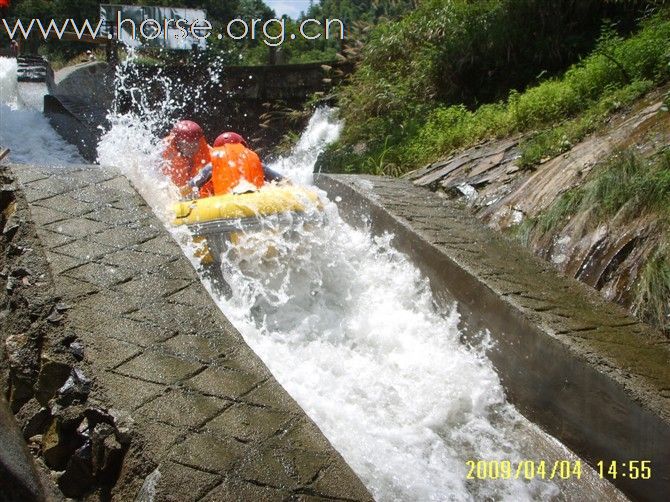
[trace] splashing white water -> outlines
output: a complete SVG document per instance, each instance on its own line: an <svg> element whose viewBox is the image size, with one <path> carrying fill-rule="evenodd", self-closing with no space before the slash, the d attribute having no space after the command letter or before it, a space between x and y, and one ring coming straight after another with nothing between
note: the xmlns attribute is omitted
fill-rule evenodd
<svg viewBox="0 0 670 502"><path fill-rule="evenodd" d="M316 110L310 119L306 128L290 155L278 159L270 165L275 170L287 176L295 182L302 184L311 184L313 180L313 170L319 153L329 144L335 141L339 136L342 125L340 121L336 120L332 108L322 107Z"/></svg>
<svg viewBox="0 0 670 502"><path fill-rule="evenodd" d="M11 149L9 160L18 163L35 163L48 166L62 166L67 164L84 162L76 148L61 138L51 127L48 121L41 113L41 109L27 106L20 97L17 81L17 59L0 57L0 146ZM39 95L30 96L37 102L42 99L44 92ZM34 84L30 84L32 95L38 90Z"/></svg>
<svg viewBox="0 0 670 502"><path fill-rule="evenodd" d="M390 246L390 236L372 238L368 232L352 228L340 219L336 205L326 201L327 225L305 223L290 232L267 232L245 235L225 254L223 274L232 291L230 299L214 295L218 304L281 383L313 419L379 500L457 500L490 497L513 500L550 498L559 492L550 482L513 480L467 483L465 460L506 458L513 461L529 457L529 452L517 444L515 429L526 422L505 399L499 378L481 349L468 349L460 343L456 310L443 317L435 308L427 281L407 259ZM158 214L169 220L164 211L174 196L159 171L160 141L151 132L159 129L153 112L142 116L129 114L109 117L112 127L103 137L98 150L100 163L117 165L129 177ZM271 167L298 182L310 182L316 158L322 148L337 137L341 126L330 109L317 109L293 154L275 161ZM189 244L182 234L178 239L190 254Z"/></svg>
<svg viewBox="0 0 670 502"><path fill-rule="evenodd" d="M519 444L516 428L530 426L506 400L501 383L482 349L469 349L460 343L456 308L445 317L436 310L428 283L406 257L390 246L391 236L371 237L369 232L352 228L340 218L335 204L327 203L328 225L299 227L298 238L275 233L247 234L223 256L223 277L233 290L230 298L217 297L218 303L277 378L310 415L378 500L457 500L494 498L514 500L546 499L559 494L556 486L540 481L466 482L466 459L504 459L521 460L531 453ZM339 126L328 109L320 109L309 124L294 155L274 163L272 168L291 172L296 179L309 179L317 155L328 142L336 137Z"/></svg>

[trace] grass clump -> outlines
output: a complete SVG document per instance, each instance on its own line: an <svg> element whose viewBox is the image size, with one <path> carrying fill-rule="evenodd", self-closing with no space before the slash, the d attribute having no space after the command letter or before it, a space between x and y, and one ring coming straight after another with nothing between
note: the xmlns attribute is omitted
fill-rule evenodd
<svg viewBox="0 0 670 502"><path fill-rule="evenodd" d="M597 224L617 216L624 221L643 214L656 214L664 218L670 216L670 151L665 151L653 159L645 160L630 152L622 152L612 156L592 178L580 187L567 191L556 201L550 209L537 218L538 229L542 232L547 232L557 228L573 215L579 212L591 211L592 222Z"/></svg>
<svg viewBox="0 0 670 502"><path fill-rule="evenodd" d="M633 310L640 318L649 323L660 327L666 334L670 334L670 247L666 244L658 249L654 255L644 266L639 276L636 291L636 296L633 306Z"/></svg>

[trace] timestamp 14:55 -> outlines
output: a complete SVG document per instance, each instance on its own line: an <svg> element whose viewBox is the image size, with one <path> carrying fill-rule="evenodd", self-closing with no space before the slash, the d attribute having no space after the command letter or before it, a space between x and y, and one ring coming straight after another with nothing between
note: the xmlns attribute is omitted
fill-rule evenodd
<svg viewBox="0 0 670 502"><path fill-rule="evenodd" d="M596 463L597 470L600 478L616 479L620 478L637 479L650 479L652 475L651 465L651 461L647 460L639 460L617 461L616 460L606 461L601 460Z"/></svg>

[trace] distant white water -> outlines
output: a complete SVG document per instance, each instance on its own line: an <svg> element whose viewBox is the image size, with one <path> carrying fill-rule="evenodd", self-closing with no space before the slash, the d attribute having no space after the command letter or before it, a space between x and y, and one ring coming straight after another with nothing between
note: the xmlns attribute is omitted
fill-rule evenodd
<svg viewBox="0 0 670 502"><path fill-rule="evenodd" d="M289 155L281 157L272 164L273 169L287 176L297 183L304 184L312 184L314 167L319 153L329 144L335 141L339 136L342 126L332 109L325 107L316 109L309 121L305 130Z"/></svg>
<svg viewBox="0 0 670 502"><path fill-rule="evenodd" d="M16 78L17 66L16 59L0 57L0 147L11 148L9 160L16 163L34 163L42 165L60 166L72 163L81 163L83 160L75 147L61 138L51 127L48 121L41 112L41 108L34 105L42 100L37 86L28 83L30 103L24 103L20 96Z"/></svg>

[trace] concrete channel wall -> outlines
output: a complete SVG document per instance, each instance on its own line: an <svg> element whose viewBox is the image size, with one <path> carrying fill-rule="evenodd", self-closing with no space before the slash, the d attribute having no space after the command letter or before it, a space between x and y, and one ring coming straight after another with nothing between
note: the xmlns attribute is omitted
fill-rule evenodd
<svg viewBox="0 0 670 502"><path fill-rule="evenodd" d="M325 96L338 81L351 71L351 64L339 62L328 62L328 64L316 63L258 66L231 66L220 69L220 81L212 78L210 64L199 63L160 66L139 64L126 76L125 89L142 90L144 100L157 110L164 106L166 81L172 82L171 91L176 94L191 93L193 89L198 89L198 99L189 101L180 110L181 117L196 120L203 128L210 143L224 130L233 129L244 135L258 152L266 151L280 141L288 126L298 130L306 123L306 119L287 121L287 110L302 110L306 101L317 92ZM94 163L97 159L96 148L103 131L109 128L107 117L114 95L114 69L98 61L84 63L59 70L53 79L47 79L49 93L44 100L44 112L53 127L64 139L77 147L84 159ZM118 93L118 113L127 113L133 109L131 96L122 89L115 89Z"/></svg>
<svg viewBox="0 0 670 502"><path fill-rule="evenodd" d="M187 258L131 184L114 169L84 165L53 169L17 164L10 167L26 202L28 214L20 214L21 221L31 220L49 267L49 273L25 281L26 288L49 275L59 303L45 325L44 346L55 345L49 330L58 329L68 344L80 343L78 378L93 380L89 398L83 404L70 406L69 416L59 418L58 401L67 390L66 372L62 382L49 382L55 397L46 396L38 403L33 399L22 406L17 415L26 419L33 401L35 417L48 417L42 430L33 417L23 421L23 434L44 451L43 461L51 468L61 487L83 496L87 489L63 483L70 470L75 483L83 483L82 473L99 467L84 450L91 437L80 434L93 419L119 423L109 417L124 417L123 435L132 439L110 493L118 500L372 500L366 488L305 413L280 385L213 302ZM65 442L81 436L76 451ZM43 353L40 375L46 372Z"/></svg>
<svg viewBox="0 0 670 502"><path fill-rule="evenodd" d="M472 337L481 329L488 329L496 343L489 355L501 378L510 400L525 415L593 465L600 461L619 461L619 477L612 481L634 500L667 500L670 488L670 347L667 340L640 323L581 283L561 276L547 263L487 228L453 203L406 180L370 176L318 175L317 186L327 191L332 201L337 195L343 199L338 205L345 220L356 226L369 225L374 233L390 232L394 234L394 245L407 254L429 279L439 304L446 308L457 300L465 332ZM648 480L632 479L624 473L630 460L651 460L652 478Z"/></svg>

